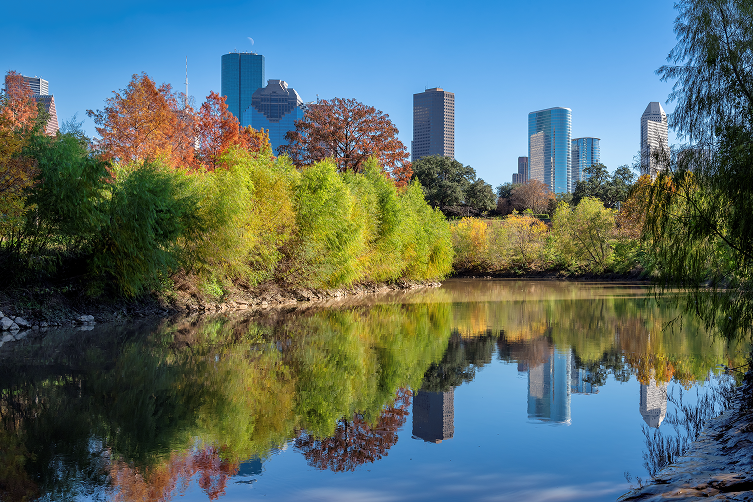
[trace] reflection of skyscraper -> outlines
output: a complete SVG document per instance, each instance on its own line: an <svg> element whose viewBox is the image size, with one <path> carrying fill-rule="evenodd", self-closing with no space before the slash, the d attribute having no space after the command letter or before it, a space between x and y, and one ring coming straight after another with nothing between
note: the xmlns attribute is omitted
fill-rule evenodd
<svg viewBox="0 0 753 502"><path fill-rule="evenodd" d="M438 443L443 440L450 439L454 436L454 388L452 387L447 392L436 392L418 391L414 397L413 404L413 426L412 435L427 442Z"/></svg>
<svg viewBox="0 0 753 502"><path fill-rule="evenodd" d="M560 423L570 423L570 393L572 358L569 348L566 352L554 351L548 361L529 370L528 401L528 412L529 418Z"/></svg>
<svg viewBox="0 0 753 502"><path fill-rule="evenodd" d="M640 402L639 409L642 416L649 427L658 428L662 422L666 415L667 405L667 383L657 384L655 379L651 378L649 385L640 384Z"/></svg>
<svg viewBox="0 0 753 502"><path fill-rule="evenodd" d="M571 394L593 394L598 393L598 386L594 385L590 380L592 374L587 370L583 368L578 368L573 360L571 372L571 386L570 390Z"/></svg>

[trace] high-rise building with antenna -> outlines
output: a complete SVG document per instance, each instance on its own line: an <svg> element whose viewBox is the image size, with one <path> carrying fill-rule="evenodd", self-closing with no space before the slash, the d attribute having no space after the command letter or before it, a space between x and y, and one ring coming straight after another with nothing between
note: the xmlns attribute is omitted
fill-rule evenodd
<svg viewBox="0 0 753 502"><path fill-rule="evenodd" d="M265 81L265 61L264 56L251 52L235 52L222 55L221 60L221 95L226 96L226 101L229 111L239 120L242 127L252 125L250 109L252 105L252 96L257 89L264 87Z"/></svg>

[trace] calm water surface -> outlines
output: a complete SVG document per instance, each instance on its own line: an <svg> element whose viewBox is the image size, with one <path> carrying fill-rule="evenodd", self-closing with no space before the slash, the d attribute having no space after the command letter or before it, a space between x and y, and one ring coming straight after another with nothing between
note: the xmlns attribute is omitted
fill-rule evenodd
<svg viewBox="0 0 753 502"><path fill-rule="evenodd" d="M665 396L684 389L686 400L706 391L718 381L721 365L738 366L745 361L746 348L717 340L671 306L657 304L642 286L536 281L487 281L453 280L438 289L381 296L329 308L252 318L226 317L58 332L0 347L0 498L5 501L40 498L44 500L319 500L323 501L482 500L614 500L630 488L623 473L646 479L644 429L672 429L664 420L673 408Z"/></svg>

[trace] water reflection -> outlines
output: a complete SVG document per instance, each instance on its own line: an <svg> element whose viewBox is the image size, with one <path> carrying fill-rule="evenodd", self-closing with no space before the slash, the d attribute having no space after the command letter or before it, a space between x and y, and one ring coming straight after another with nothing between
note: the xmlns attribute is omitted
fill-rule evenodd
<svg viewBox="0 0 753 502"><path fill-rule="evenodd" d="M666 388L671 380L691 387L720 362L732 367L742 364L746 350L710 337L689 319L680 327L664 328L677 314L671 307L648 304L640 289L560 283L458 281L414 296L398 295L367 299L369 304L251 318L184 319L179 322L54 333L0 348L0 497L3 501L100 499L115 500L168 500L181 495L217 499L237 486L259 486L274 455L287 447L313 469L354 474L394 460L402 429L415 438L412 448L425 445L435 451L463 451L469 431L457 417L465 416L456 405L464 388L472 386L486 368L509 365L527 374L527 387L519 389L521 417L553 424L577 423L574 395L591 394L588 401L601 398L609 382L640 381L640 411L647 424L658 427L667 411ZM531 433L510 424L512 438ZM418 475L414 464L404 464L405 474ZM515 401L515 396L505 394L504 403Z"/></svg>

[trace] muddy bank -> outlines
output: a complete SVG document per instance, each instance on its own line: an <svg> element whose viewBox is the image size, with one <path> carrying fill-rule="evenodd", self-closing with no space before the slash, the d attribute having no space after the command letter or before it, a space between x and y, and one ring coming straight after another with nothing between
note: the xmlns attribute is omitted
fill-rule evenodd
<svg viewBox="0 0 753 502"><path fill-rule="evenodd" d="M620 502L634 501L649 502L676 500L753 501L753 408L752 404L753 382L753 373L749 372L746 378L746 384L737 390L737 395L729 408L719 416L709 421L697 441L693 443L688 454L660 472L651 484L635 489L619 498Z"/></svg>
<svg viewBox="0 0 753 502"><path fill-rule="evenodd" d="M404 281L385 284L359 284L344 288L321 290L301 288L284 288L274 284L265 284L255 288L238 288L219 299L200 294L192 284L177 282L175 290L166 295L151 294L135 300L120 298L93 298L87 295L83 286L49 287L28 288L0 291L0 320L5 317L10 321L5 329L0 323L0 340L6 335L19 336L47 328L67 326L88 326L100 323L127 322L140 318L181 316L206 313L255 311L283 307L293 307L326 303L343 299L396 291L402 291L441 286L438 281ZM24 326L10 324L19 318L23 319Z"/></svg>

